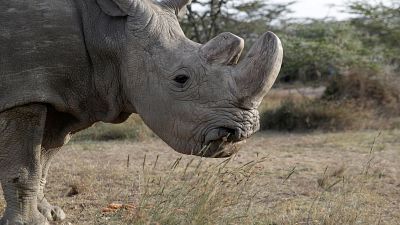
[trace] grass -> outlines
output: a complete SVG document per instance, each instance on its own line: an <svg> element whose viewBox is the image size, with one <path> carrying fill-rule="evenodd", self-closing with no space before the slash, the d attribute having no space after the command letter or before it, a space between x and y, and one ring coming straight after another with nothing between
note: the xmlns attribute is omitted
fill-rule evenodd
<svg viewBox="0 0 400 225"><path fill-rule="evenodd" d="M190 161L184 165L180 165L181 158L179 158L166 170L166 174L161 175L156 171L151 168L144 171L142 183L142 191L137 210L135 215L126 219L127 224L144 224L148 223L171 224L240 224L249 223L252 219L251 204L256 194L247 190L251 186L255 184L255 171L256 165L265 160L260 159L247 163L240 167L229 167L229 162L233 159L228 159L220 163L205 166L202 159L198 159Z"/></svg>
<svg viewBox="0 0 400 225"><path fill-rule="evenodd" d="M67 221L59 224L215 224L370 224L399 224L400 218L400 187L398 166L400 162L400 150L399 130L389 130L381 133L374 131L329 133L282 134L274 133L262 133L253 138L231 159L205 159L182 155L175 153L163 143L156 139L141 141L118 140L105 142L94 141L86 142L79 141L70 143L54 162L48 184L47 195L50 201L61 206L68 213ZM108 212L102 211L111 203L118 203L133 206L124 207ZM69 195L71 189L75 189L75 195ZM5 203L0 199L0 205Z"/></svg>
<svg viewBox="0 0 400 225"><path fill-rule="evenodd" d="M316 224L378 224L382 221L378 207L384 207L387 203L381 195L373 190L376 183L382 183L382 173L375 166L374 156L376 148L382 151L382 140L377 139L364 144L366 156L357 168L346 165L341 165L332 169L328 167L316 169L315 183L308 186L311 190L307 193L300 184L298 190L306 192L307 198L303 199L294 193L287 195L276 203L277 209L262 204L266 196L271 186L280 186L287 194L287 189L295 189L293 182L303 173L300 165L298 169L288 169L282 172L278 180L273 179L274 174L265 173L268 168L265 163L271 162L271 158L267 157L254 156L250 159L222 161L206 163L200 159L195 159L184 162L181 157L167 164L157 164L155 159L148 163L142 163L140 194L137 210L133 215L114 215L116 225L122 221L127 224L146 224L151 223L158 224L297 224L301 223ZM264 180L274 180L271 184L266 184ZM286 212L290 212L288 217L283 216ZM365 139L359 141L365 143Z"/></svg>
<svg viewBox="0 0 400 225"><path fill-rule="evenodd" d="M229 168L229 159L221 163L201 168L202 160L196 160L194 168L188 169L193 160L179 168L178 163L181 159L180 157L167 171L167 175L161 176L151 169L145 170L142 182L142 191L138 206L133 214L121 212L114 214L112 221L119 225L123 221L127 224L238 224L356 224L382 224L381 212L374 205L384 205L385 201L379 194L371 192L365 185L370 182L375 182L375 179L363 171L358 170L359 174L345 174L343 167L328 174L326 168L320 178L317 179L318 189L310 195L311 199L306 200L292 196L292 199L285 199L276 205L274 209L263 207L257 203L262 197L258 191L257 181L262 174L257 166L266 160L266 158L251 161L241 166L234 166ZM286 176L282 177L282 184L289 180L295 170L290 170Z"/></svg>

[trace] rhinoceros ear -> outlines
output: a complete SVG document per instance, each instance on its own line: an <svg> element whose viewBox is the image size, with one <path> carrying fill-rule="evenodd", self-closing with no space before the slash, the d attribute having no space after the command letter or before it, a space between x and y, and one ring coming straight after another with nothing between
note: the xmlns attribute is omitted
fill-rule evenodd
<svg viewBox="0 0 400 225"><path fill-rule="evenodd" d="M230 65L237 64L238 61L244 47L244 40L241 38L229 32L225 32L220 34L202 46L200 50L200 55L204 58L210 63L214 63L226 65Z"/></svg>
<svg viewBox="0 0 400 225"><path fill-rule="evenodd" d="M127 16L129 13L129 9L132 4L133 0L96 0L103 12L110 16Z"/></svg>
<svg viewBox="0 0 400 225"><path fill-rule="evenodd" d="M164 0L160 1L160 3L161 5L166 7L174 11L174 13L178 16L184 13L186 6L191 3L191 0Z"/></svg>

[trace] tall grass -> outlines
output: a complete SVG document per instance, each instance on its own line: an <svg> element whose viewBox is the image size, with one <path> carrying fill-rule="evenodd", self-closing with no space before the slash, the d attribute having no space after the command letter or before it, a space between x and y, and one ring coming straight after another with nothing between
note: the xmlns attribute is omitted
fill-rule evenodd
<svg viewBox="0 0 400 225"><path fill-rule="evenodd" d="M229 158L219 163L211 164L204 163L203 159L193 159L185 163L181 163L182 158L179 158L165 169L165 173L160 174L156 164L149 166L143 168L143 175L141 179L140 190L140 198L135 212L117 216L116 221L123 217L126 224L203 224L253 224L257 218L252 213L252 203L256 193L249 188L256 184L255 167L266 159L261 158L251 161L240 167L233 167L229 165L233 158Z"/></svg>
<svg viewBox="0 0 400 225"><path fill-rule="evenodd" d="M355 172L343 167L333 169L326 167L316 181L309 177L309 190L301 190L297 187L290 187L300 192L304 192L307 197L295 194L287 195L271 205L267 202L263 204L266 193L273 187L278 187L278 192L270 192L271 195L280 195L286 191L279 191L280 187L287 190L292 175L296 173L295 168L291 170L278 182L273 182L266 186L260 186L260 181L264 178L270 178L262 168L267 163L268 157L258 157L254 160L238 165L235 161L235 156L221 161L209 163L200 158L193 158L189 161L178 158L169 165L157 165L157 159L150 165L144 160L141 173L139 197L134 210L121 210L108 216L107 224L164 224L168 225L191 224L195 225L222 224L262 224L272 225L319 224L324 225L349 224L385 224L384 213L381 207L386 204L384 198L375 192L373 185L381 178L371 171L373 164L375 139L365 161L364 166Z"/></svg>

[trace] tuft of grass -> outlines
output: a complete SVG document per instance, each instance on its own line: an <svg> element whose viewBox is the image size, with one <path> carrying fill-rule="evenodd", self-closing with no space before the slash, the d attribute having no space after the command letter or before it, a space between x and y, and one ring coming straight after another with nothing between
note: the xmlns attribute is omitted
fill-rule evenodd
<svg viewBox="0 0 400 225"><path fill-rule="evenodd" d="M380 212L375 212L364 205L384 204L382 198L378 195L367 190L364 185L366 177L361 175L357 176L341 177L343 178L335 181L327 187L323 187L320 193L316 195L306 214L307 216L302 220L307 224L321 224L325 225L348 224L381 224Z"/></svg>
<svg viewBox="0 0 400 225"><path fill-rule="evenodd" d="M239 167L233 167L229 165L232 158L229 158L219 163L211 165L207 165L203 163L203 159L194 159L184 164L180 163L182 158L178 158L162 171L166 171L162 176L157 172L156 165L148 167L143 167L143 174L140 187L140 197L138 205L135 212L125 213L122 212L114 216L115 221L121 221L121 217L126 224L197 224L201 225L212 224L255 224L257 219L252 213L252 203L257 193L248 188L256 184L255 167L266 159L264 158L251 161Z"/></svg>

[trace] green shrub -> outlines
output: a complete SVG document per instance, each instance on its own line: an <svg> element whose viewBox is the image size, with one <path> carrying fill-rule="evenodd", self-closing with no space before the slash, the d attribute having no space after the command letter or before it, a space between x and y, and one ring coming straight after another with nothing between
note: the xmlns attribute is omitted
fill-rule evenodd
<svg viewBox="0 0 400 225"><path fill-rule="evenodd" d="M308 100L294 99L285 100L281 105L273 109L269 109L262 114L261 119L261 129L266 130L300 131L315 130L330 130L328 131L359 129L365 128L382 129L384 128L391 129L399 127L398 120L400 116L400 95L399 80L394 76L382 74L370 69L358 69L343 75L337 76L327 82L327 86L323 96L319 99Z"/></svg>

